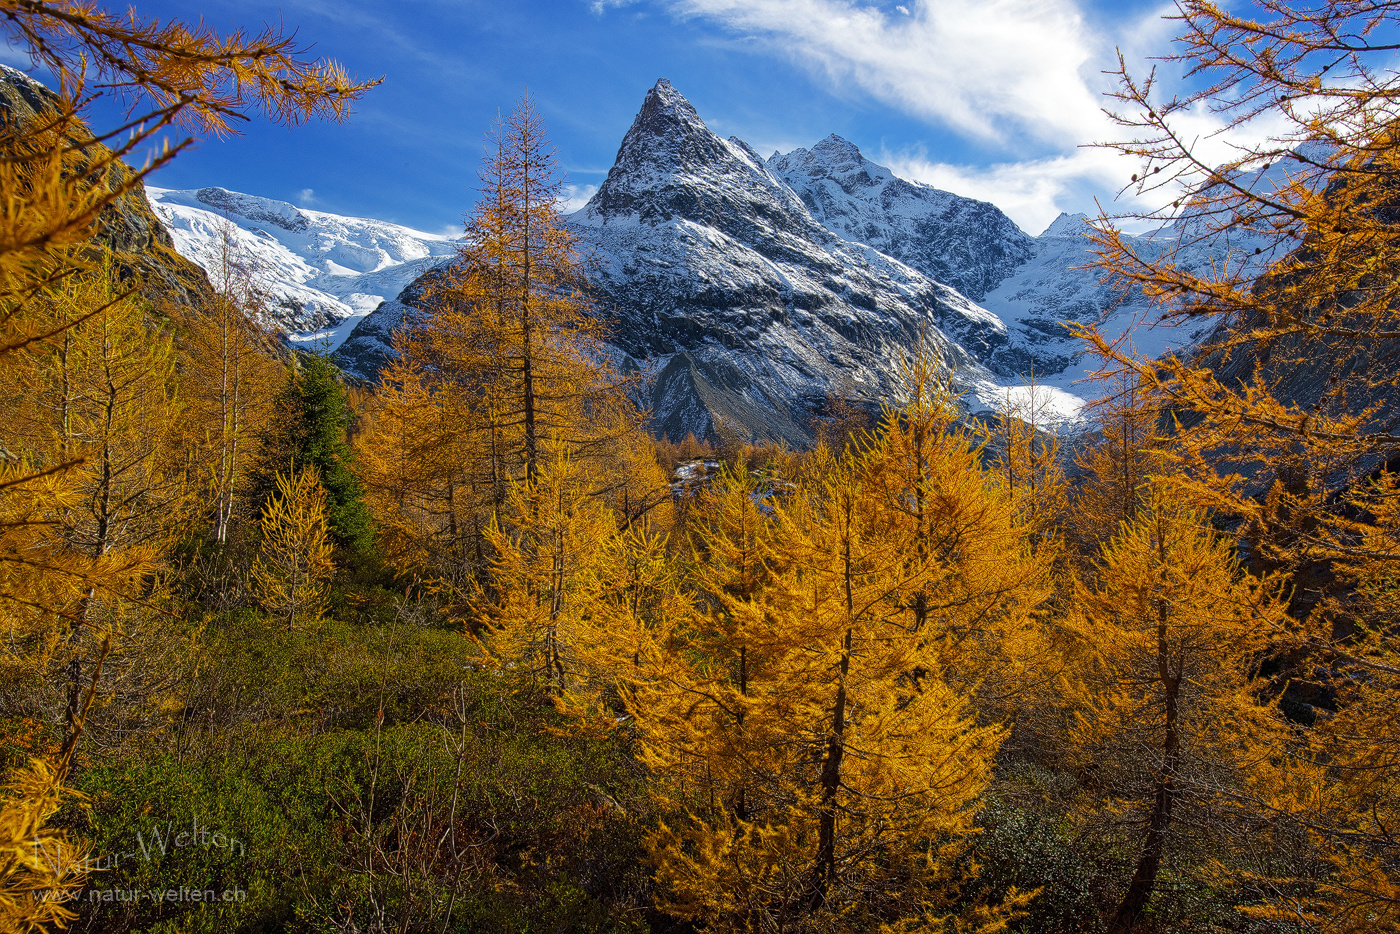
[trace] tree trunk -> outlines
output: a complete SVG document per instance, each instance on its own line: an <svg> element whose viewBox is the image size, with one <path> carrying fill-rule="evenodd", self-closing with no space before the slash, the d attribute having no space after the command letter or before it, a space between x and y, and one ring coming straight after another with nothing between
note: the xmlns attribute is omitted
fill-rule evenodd
<svg viewBox="0 0 1400 934"><path fill-rule="evenodd" d="M105 395L101 472L94 511L98 520L91 555L96 559L104 558L111 546L113 509L112 503L114 476L112 444L117 391L109 368L106 372ZM68 640L75 654L68 667L68 694L65 712L65 746L73 739L79 714L83 665L81 645L82 635L95 601L96 589L89 586L70 622Z"/></svg>
<svg viewBox="0 0 1400 934"><path fill-rule="evenodd" d="M828 890L836 875L836 797L840 786L842 761L844 757L844 736L847 696L846 680L848 675L854 631L847 629L840 666L840 677L832 720L833 726L820 779L822 798L819 815L819 836L811 906L815 911L825 904Z"/></svg>
<svg viewBox="0 0 1400 934"><path fill-rule="evenodd" d="M1162 765L1154 784L1153 805L1149 817L1147 837L1132 879L1122 901L1109 922L1106 934L1129 934L1152 896L1167 838L1177 791L1175 781L1178 772L1180 755L1178 725L1181 666L1179 656L1173 664L1167 638L1167 623L1169 612L1166 600L1160 600L1158 628L1158 675L1164 691L1165 709L1165 730Z"/></svg>
<svg viewBox="0 0 1400 934"><path fill-rule="evenodd" d="M749 818L749 810L747 798L747 781L740 784L735 812L738 819L746 822ZM741 696L747 696L747 653L746 646L741 646L739 661L739 689ZM736 716L737 726L741 736L741 744L744 730L745 712L741 707Z"/></svg>

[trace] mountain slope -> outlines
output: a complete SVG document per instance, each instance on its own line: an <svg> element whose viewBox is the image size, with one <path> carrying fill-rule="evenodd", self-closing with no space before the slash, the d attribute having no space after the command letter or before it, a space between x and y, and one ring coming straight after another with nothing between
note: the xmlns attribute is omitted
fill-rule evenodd
<svg viewBox="0 0 1400 934"><path fill-rule="evenodd" d="M202 269L182 256L165 227L153 213L139 185L100 212L93 239L113 252L118 269L146 283L143 292L151 301L171 300L198 307L210 297L212 290ZM58 97L45 86L22 72L0 63L0 121L25 125L55 105ZM119 162L110 167L103 181L113 192L129 180L131 169ZM93 164L110 156L110 150L83 133L83 150Z"/></svg>
<svg viewBox="0 0 1400 934"><path fill-rule="evenodd" d="M1034 240L993 205L896 177L890 170L866 160L855 145L833 134L812 147L770 157L766 166L798 194L818 221L835 233L854 242L865 243L978 301L1034 254Z"/></svg>
<svg viewBox="0 0 1400 934"><path fill-rule="evenodd" d="M454 245L452 239L377 220L347 217L295 207L289 203L210 187L196 190L146 189L153 208L168 229L180 254L200 264L217 284L224 273L224 230L228 232L232 263L245 267L269 298L271 323L297 340L322 344L333 350L365 315L397 295L424 271L452 256Z"/></svg>
<svg viewBox="0 0 1400 934"><path fill-rule="evenodd" d="M1096 259L1087 216L1063 214L1033 241L1034 255L981 300L981 304L1006 324L1012 342L1037 360L1036 378L1042 383L1092 397L1094 389L1084 381L1100 366L1097 358L1086 356L1084 345L1065 326L1072 323L1095 324L1111 339L1123 337L1140 354L1151 357L1192 347L1205 336L1202 327L1159 323L1160 312L1138 288L1123 290L1090 265ZM1231 264L1242 264L1246 275L1261 273L1272 260L1272 252L1255 253L1253 248L1270 244L1245 230L1226 235L1211 234L1195 224L1170 224L1154 232L1126 238L1143 257L1159 258L1169 251L1179 268L1202 275L1228 256Z"/></svg>
<svg viewBox="0 0 1400 934"><path fill-rule="evenodd" d="M734 424L755 438L801 445L810 442L810 417L833 395L875 406L890 395L901 363L923 331L965 390L993 385L995 371L1015 372L1015 353L1000 322L955 290L870 247L833 235L752 149L738 139L723 140L710 131L683 96L663 79L648 93L607 178L585 208L567 219L595 264L592 279L602 317L611 326L611 343L623 365L655 376L649 401L656 427L672 438L713 433L717 419ZM346 342L339 359L367 377L369 339L382 346L383 327L371 318ZM404 308L390 305L380 316L403 318Z"/></svg>
<svg viewBox="0 0 1400 934"><path fill-rule="evenodd" d="M1024 399L1029 378L1046 388L1056 414L1071 418L1092 389L1075 384L1093 365L1064 325L1097 322L1110 334L1132 332L1140 350L1153 353L1194 342L1198 334L1137 326L1154 313L1140 293L1121 293L1085 266L1093 260L1084 217L1064 215L1039 237L1029 237L993 206L897 178L837 136L765 161L743 141L713 134L687 100L663 79L648 92L605 181L584 209L566 218L588 260L598 312L610 329L610 351L621 366L649 377L648 404L657 429L671 437L712 434L719 422L731 423L754 438L808 444L812 419L833 396L873 408L890 398L903 360L924 333L974 411ZM418 313L426 280L412 274L450 251L450 242L378 222L344 219L214 189L158 195L189 255L208 249L219 211L226 211L249 248L274 251L291 313L301 313L316 290L358 313L391 294L356 326L334 357L349 373L371 380L391 353L393 332ZM1171 249L1187 267L1214 263L1229 246L1185 227L1170 226L1136 241L1149 254ZM355 268L340 260L348 243L367 252L354 254ZM375 240L387 227L399 238L387 247ZM976 303L939 276L983 297ZM346 311L311 307L329 320Z"/></svg>

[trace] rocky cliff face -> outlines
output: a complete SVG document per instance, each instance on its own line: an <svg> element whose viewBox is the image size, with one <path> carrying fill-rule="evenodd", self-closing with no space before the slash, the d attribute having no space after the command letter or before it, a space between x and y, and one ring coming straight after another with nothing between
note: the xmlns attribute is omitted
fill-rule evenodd
<svg viewBox="0 0 1400 934"><path fill-rule="evenodd" d="M173 300L194 305L202 304L213 293L210 284L202 269L179 254L170 233L149 207L142 186L138 185L100 213L94 240L115 252L118 268L122 273L145 283L144 292L152 301ZM19 71L0 64L0 120L22 126L53 107L57 97L48 88ZM110 167L101 183L114 192L129 181L131 170L119 161ZM99 162L109 154L108 147L91 141L85 152L90 162Z"/></svg>
<svg viewBox="0 0 1400 934"><path fill-rule="evenodd" d="M746 143L713 134L686 100L664 79L652 89L623 141L611 172L590 203L567 220L596 266L592 279L601 316L611 328L611 344L623 362L655 377L649 401L656 427L670 437L712 434L717 419L736 425L755 438L803 445L809 441L811 414L833 395L873 405L889 396L901 362L923 332L966 391L994 384L997 372L1014 373L1022 361L1000 322L952 288L875 249L837 236L814 217L807 205ZM388 305L356 328L337 359L363 376L371 375L372 346L385 329L375 317L403 317L403 308Z"/></svg>
<svg viewBox="0 0 1400 934"><path fill-rule="evenodd" d="M677 90L663 79L646 96L604 184L585 208L566 219L590 259L599 315L611 326L611 348L622 365L651 376L648 399L656 429L671 437L712 434L718 421L729 422L755 438L808 444L812 418L832 396L873 408L890 397L902 361L923 333L950 369L969 409L988 409L1026 400L1030 380L1045 388L1052 415L1071 416L1091 389L1076 384L1096 363L1082 359L1082 345L1066 330L1067 323L1097 323L1114 336L1133 330L1139 350L1150 353L1189 345L1199 336L1173 328L1139 326L1156 314L1139 293L1124 293L1099 279L1083 215L1064 215L1039 237L1029 237L994 206L897 178L839 136L765 161L741 140L718 138ZM335 359L355 375L372 379L388 353L391 332L416 311L421 283L378 309L355 328ZM1178 262L1191 266L1217 261L1231 247L1170 227L1137 241L1146 252L1174 251Z"/></svg>
<svg viewBox="0 0 1400 934"><path fill-rule="evenodd" d="M1022 231L996 206L896 177L889 169L867 161L855 145L833 134L810 148L771 156L767 167L791 187L821 224L848 240L869 245L978 301L1034 255L1034 239Z"/></svg>

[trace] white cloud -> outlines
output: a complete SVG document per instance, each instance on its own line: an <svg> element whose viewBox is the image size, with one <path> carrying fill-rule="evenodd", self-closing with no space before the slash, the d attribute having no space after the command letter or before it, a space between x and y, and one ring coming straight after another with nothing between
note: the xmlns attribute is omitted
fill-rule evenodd
<svg viewBox="0 0 1400 934"><path fill-rule="evenodd" d="M1115 153L1098 149L1077 149L1068 154L1018 162L973 166L933 162L918 154L882 152L878 159L901 177L995 204L1027 232L1038 235L1062 210L1095 214L1094 204L1083 201L1086 189L1101 191L1116 190L1121 180L1131 173L1130 162Z"/></svg>
<svg viewBox="0 0 1400 934"><path fill-rule="evenodd" d="M1100 207L1111 214L1124 215L1134 212L1148 213L1181 196L1182 187L1173 183L1163 190L1138 195L1128 184L1133 174L1141 169L1138 161L1109 148L1085 146L1042 158L980 165L962 165L930 160L925 151L882 151L874 158L901 177L995 204L1027 232L1037 235L1062 212L1096 215ZM1218 165L1239 155L1239 146L1258 143L1284 130L1281 120L1265 121L1221 135L1218 116L1204 112L1184 114L1175 122L1186 138L1196 140L1195 148L1207 164ZM1122 217L1120 223L1126 230L1141 231L1151 226L1151 222Z"/></svg>
<svg viewBox="0 0 1400 934"><path fill-rule="evenodd" d="M559 209L564 214L572 213L584 207L598 189L597 185L584 185L566 184L563 191Z"/></svg>
<svg viewBox="0 0 1400 934"><path fill-rule="evenodd" d="M926 150L882 152L880 160L902 176L996 204L1028 231L1038 233L1062 211L1094 213L1096 196L1111 213L1154 208L1175 199L1172 192L1113 200L1140 165L1111 150L1083 145L1122 138L1133 131L1116 126L1103 111L1117 54L1121 48L1134 74L1144 74L1167 48L1179 24L1162 18L1176 10L1171 2L1111 26L1090 24L1077 0L914 0L887 13L861 0L653 0L681 16L706 20L823 75L838 94L856 88L917 119L940 125L995 155L976 165L931 161ZM1184 138L1199 141L1198 153L1208 162L1219 164L1237 153L1232 143L1256 142L1282 127L1261 123L1222 135L1220 115L1203 110L1178 114L1177 129ZM627 5L639 0L596 0L595 10ZM1170 67L1158 71L1159 88L1167 89L1173 78Z"/></svg>
<svg viewBox="0 0 1400 934"><path fill-rule="evenodd" d="M855 84L859 89L914 115L940 122L977 139L1015 146L1024 140L1065 145L1099 137L1105 127L1099 94L1086 81L1085 72L1096 77L1105 44L1088 26L1073 0L923 0L909 5L910 15L892 15L851 0L671 0L670 7L682 15L709 19L729 29L766 41L799 63L825 72L837 85Z"/></svg>
<svg viewBox="0 0 1400 934"><path fill-rule="evenodd" d="M1102 111L1101 69L1113 54L1113 42L1089 26L1074 0L917 0L887 13L854 0L661 0L682 16L703 18L766 44L774 51L823 74L838 91L854 87L902 111L1006 153L997 164L955 165L930 161L924 152L883 152L881 161L903 176L997 204L1027 230L1038 233L1063 209L1093 211L1084 191L1113 192L1134 170L1122 159L1104 151L1077 149L1078 144L1112 137L1114 129ZM1147 36L1156 15L1133 26L1135 35Z"/></svg>
<svg viewBox="0 0 1400 934"><path fill-rule="evenodd" d="M315 194L313 188L304 188L297 193L298 206L310 208L316 203Z"/></svg>

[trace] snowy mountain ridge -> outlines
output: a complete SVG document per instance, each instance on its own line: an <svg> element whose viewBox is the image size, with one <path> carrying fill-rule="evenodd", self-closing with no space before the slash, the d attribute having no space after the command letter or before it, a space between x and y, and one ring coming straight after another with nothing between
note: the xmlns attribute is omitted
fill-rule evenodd
<svg viewBox="0 0 1400 934"><path fill-rule="evenodd" d="M209 187L193 190L174 190L150 187L145 190L154 211L169 231L180 254L202 266L218 288L228 267L244 270L267 296L272 323L295 341L338 346L359 321L389 299L397 297L418 275L453 256L456 244L451 238L373 219L347 217L298 207L286 202Z"/></svg>
<svg viewBox="0 0 1400 934"><path fill-rule="evenodd" d="M587 251L599 261L593 283L615 347L627 365L656 375L650 405L656 426L671 437L712 432L716 418L740 425L755 437L801 444L808 440L810 417L835 395L874 405L892 394L902 361L924 332L963 390L975 396L996 383L997 372L1015 373L1003 323L956 291L870 245L843 238L822 225L801 197L749 145L712 134L687 100L664 80L649 91L605 181L586 207L567 219Z"/></svg>
<svg viewBox="0 0 1400 934"><path fill-rule="evenodd" d="M596 266L592 284L617 363L649 377L653 426L670 437L712 434L720 421L739 426L755 438L801 445L810 441L812 420L835 398L874 408L891 397L904 361L923 334L939 355L970 410L999 409L1026 402L1033 382L1050 417L1073 418L1088 391L1077 382L1096 367L1064 324L1097 322L1111 336L1128 332L1146 353L1191 344L1200 336L1178 328L1137 326L1153 315L1142 295L1112 289L1091 269L1086 217L1064 214L1037 238L1025 234L995 206L897 177L838 136L765 160L744 141L714 135L687 100L664 78L648 92L606 179L585 207L565 219ZM381 222L332 215L218 189L176 192L153 189L151 198L182 253L214 271L225 216L239 245L258 259L290 329L321 329L346 372L371 380L392 351L392 332L419 314L425 273L451 255L452 240ZM1132 241L1149 254L1171 249L1186 266L1217 262L1230 245L1193 239L1171 226Z"/></svg>
<svg viewBox="0 0 1400 934"><path fill-rule="evenodd" d="M824 226L846 239L871 246L974 299L978 300L1033 254L1033 240L995 206L894 176L890 169L869 162L855 145L833 133L810 148L774 155L768 161L769 168L793 189Z"/></svg>

